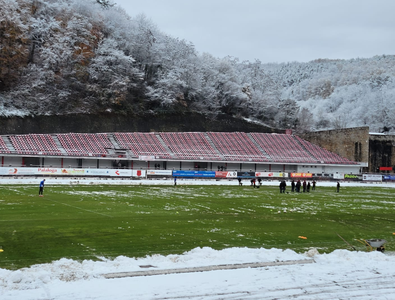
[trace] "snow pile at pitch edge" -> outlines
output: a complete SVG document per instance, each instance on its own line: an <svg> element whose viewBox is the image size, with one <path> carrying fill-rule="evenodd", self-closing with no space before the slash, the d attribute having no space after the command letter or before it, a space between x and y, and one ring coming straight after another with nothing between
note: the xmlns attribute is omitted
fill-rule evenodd
<svg viewBox="0 0 395 300"><path fill-rule="evenodd" d="M313 257L316 263L310 265L311 270L329 267L333 268L337 265L342 267L346 264L348 268L362 269L366 268L373 269L387 269L392 270L395 266L395 256L388 256L379 252L352 252L345 250L337 250L329 254L320 254L314 249L303 254L299 254L291 250L269 249L232 248L221 250L215 250L208 247L203 248L196 248L181 255L154 255L143 258L131 258L120 256L112 260L101 258L102 261L85 260L80 262L64 258L48 264L40 264L14 271L0 269L0 288L10 290L17 290L36 289L48 284L58 281L68 282L73 281L83 281L101 277L105 273L140 271L145 270L140 266L152 266L156 269L169 269L227 264L234 264L260 262L270 262L296 260L304 260ZM368 266L364 266L364 262L369 262Z"/></svg>
<svg viewBox="0 0 395 300"><path fill-rule="evenodd" d="M157 269L167 269L216 265L258 262L268 262L290 260L299 260L306 259L306 255L298 254L292 250L270 249L231 248L218 251L208 247L203 248L196 248L181 255L167 255L169 256L156 255L148 256L144 258L132 258L120 256L112 260L103 258L99 261L85 260L81 262L65 258L46 264L34 265L30 267L14 271L0 269L0 287L10 289L33 289L57 280L62 281L72 281L87 280L100 277L105 273L138 271L145 270L141 266L151 265Z"/></svg>

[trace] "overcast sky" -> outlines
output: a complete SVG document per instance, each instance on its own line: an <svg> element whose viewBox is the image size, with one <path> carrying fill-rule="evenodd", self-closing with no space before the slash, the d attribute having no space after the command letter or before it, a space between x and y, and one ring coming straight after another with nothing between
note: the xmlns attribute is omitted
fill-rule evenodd
<svg viewBox="0 0 395 300"><path fill-rule="evenodd" d="M329 0L325 1L315 0L143 0L113 0L132 17L143 13L156 24L161 31L172 36L192 42L200 53L206 52L220 58L230 55L239 59L253 61L258 58L262 63L298 61L305 62L320 58L340 59L363 58L386 54L395 54L395 0Z"/></svg>

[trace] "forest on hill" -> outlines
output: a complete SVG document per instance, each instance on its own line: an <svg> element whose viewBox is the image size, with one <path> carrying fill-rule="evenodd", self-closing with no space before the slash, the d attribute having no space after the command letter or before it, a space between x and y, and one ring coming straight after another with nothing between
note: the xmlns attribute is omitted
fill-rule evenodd
<svg viewBox="0 0 395 300"><path fill-rule="evenodd" d="M240 61L234 57L217 58L207 53L198 53L192 42L170 36L160 30L155 23L144 15L130 16L120 7L105 0L0 0L0 116L4 118L82 114L119 114L136 116L193 113L201 113L214 119L221 115L257 122L275 129L293 129L300 132L316 130L369 126L371 131L392 132L395 128L395 56L381 55L370 58L357 58L350 60L337 60L319 59L306 63L297 62L264 64L259 61Z"/></svg>

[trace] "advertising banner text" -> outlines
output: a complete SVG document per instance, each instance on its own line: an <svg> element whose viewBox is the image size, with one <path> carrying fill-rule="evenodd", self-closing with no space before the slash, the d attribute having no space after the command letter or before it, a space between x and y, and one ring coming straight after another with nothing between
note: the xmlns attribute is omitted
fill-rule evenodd
<svg viewBox="0 0 395 300"><path fill-rule="evenodd" d="M368 174L363 174L363 181L376 181L381 182L382 180L382 175Z"/></svg>
<svg viewBox="0 0 395 300"><path fill-rule="evenodd" d="M237 172L235 171L231 172L223 171L219 171L215 172L215 177L218 178L236 178L237 176Z"/></svg>
<svg viewBox="0 0 395 300"><path fill-rule="evenodd" d="M215 178L216 172L214 171L195 171L191 170L187 171L183 171L179 170L180 171L173 171L173 177L180 177L199 178Z"/></svg>
<svg viewBox="0 0 395 300"><path fill-rule="evenodd" d="M297 177L302 178L312 178L312 174L310 173L291 173L291 177L293 178Z"/></svg>

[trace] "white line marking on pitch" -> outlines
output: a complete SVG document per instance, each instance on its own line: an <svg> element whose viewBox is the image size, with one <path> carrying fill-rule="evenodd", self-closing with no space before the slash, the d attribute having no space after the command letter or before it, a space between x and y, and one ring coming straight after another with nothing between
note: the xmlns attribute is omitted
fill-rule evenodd
<svg viewBox="0 0 395 300"><path fill-rule="evenodd" d="M64 203L56 201L51 199L45 198L45 200L47 200L60 204L74 208L85 211L96 214L101 215L112 218L114 216L104 214L102 213L96 212L91 210L85 209L79 207Z"/></svg>

